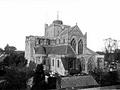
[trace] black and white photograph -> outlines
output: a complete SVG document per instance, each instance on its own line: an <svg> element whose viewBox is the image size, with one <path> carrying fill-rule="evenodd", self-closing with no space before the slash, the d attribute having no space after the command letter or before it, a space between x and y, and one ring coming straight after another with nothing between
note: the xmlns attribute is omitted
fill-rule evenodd
<svg viewBox="0 0 120 90"><path fill-rule="evenodd" d="M0 0L0 90L120 90L120 0Z"/></svg>

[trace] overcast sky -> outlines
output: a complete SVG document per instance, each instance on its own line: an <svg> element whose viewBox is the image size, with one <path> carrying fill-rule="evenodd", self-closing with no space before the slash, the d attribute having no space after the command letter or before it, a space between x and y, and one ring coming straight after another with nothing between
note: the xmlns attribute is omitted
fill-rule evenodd
<svg viewBox="0 0 120 90"><path fill-rule="evenodd" d="M46 23L51 24L53 20L57 19L57 11L59 11L59 19L61 19L65 25L69 25L72 26L76 25L76 21L83 34L87 31L88 37L87 41L88 43L88 48L89 48L95 51L99 50L99 51L103 50L104 44L104 39L111 37L112 38L118 40L120 40L120 0L0 0L0 48L4 48L7 43L12 46L16 46L18 50L24 50L25 46L25 36L33 35L42 36L44 35L44 24Z"/></svg>

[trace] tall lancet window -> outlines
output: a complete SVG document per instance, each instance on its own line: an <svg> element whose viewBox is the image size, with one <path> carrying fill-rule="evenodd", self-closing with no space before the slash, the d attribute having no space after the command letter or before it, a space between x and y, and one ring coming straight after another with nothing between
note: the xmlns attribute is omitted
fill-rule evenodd
<svg viewBox="0 0 120 90"><path fill-rule="evenodd" d="M72 39L71 44L71 45L75 52L76 52L76 43L75 39Z"/></svg>
<svg viewBox="0 0 120 90"><path fill-rule="evenodd" d="M83 54L83 41L81 39L78 43L78 54Z"/></svg>
<svg viewBox="0 0 120 90"><path fill-rule="evenodd" d="M82 71L85 71L85 58L83 57L81 57L81 63Z"/></svg>

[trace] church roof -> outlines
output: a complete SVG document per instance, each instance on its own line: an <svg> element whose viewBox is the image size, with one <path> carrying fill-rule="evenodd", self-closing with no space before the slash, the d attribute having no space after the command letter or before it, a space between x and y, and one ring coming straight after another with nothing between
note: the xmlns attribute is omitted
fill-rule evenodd
<svg viewBox="0 0 120 90"><path fill-rule="evenodd" d="M35 53L38 54L49 54L62 55L71 56L75 56L75 54L72 48L68 45L60 45L58 46L53 46L55 47L51 46L40 46L35 48Z"/></svg>
<svg viewBox="0 0 120 90"><path fill-rule="evenodd" d="M59 35L64 35L74 31L75 30L76 30L80 33L79 34L83 36L83 34L79 27L76 25L72 27L70 27L62 31Z"/></svg>
<svg viewBox="0 0 120 90"><path fill-rule="evenodd" d="M46 54L46 51L44 47L43 46L39 46L34 48L36 54Z"/></svg>
<svg viewBox="0 0 120 90"><path fill-rule="evenodd" d="M68 45L62 45L54 47L53 46L51 53L51 54L64 55L71 56L75 56L75 54L71 47Z"/></svg>
<svg viewBox="0 0 120 90"><path fill-rule="evenodd" d="M92 50L88 48L85 48L85 54L88 55L92 55L90 54L94 55L97 55L97 53Z"/></svg>

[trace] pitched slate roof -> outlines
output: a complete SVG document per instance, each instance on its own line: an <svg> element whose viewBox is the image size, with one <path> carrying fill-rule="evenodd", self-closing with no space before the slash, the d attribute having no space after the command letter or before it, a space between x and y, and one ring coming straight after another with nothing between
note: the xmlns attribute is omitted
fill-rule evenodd
<svg viewBox="0 0 120 90"><path fill-rule="evenodd" d="M34 49L36 54L46 54L46 51L44 47L42 46L38 46L40 47L35 47Z"/></svg>
<svg viewBox="0 0 120 90"><path fill-rule="evenodd" d="M85 75L87 76L77 76L67 77L63 77L61 81L61 84L62 88L73 87L83 87L94 86L98 85L98 84L94 78L90 75Z"/></svg>
<svg viewBox="0 0 120 90"><path fill-rule="evenodd" d="M63 35L70 33L71 31L78 30L79 33L81 33L79 34L83 36L83 34L79 27L76 25L75 26L67 28L64 30L59 34L60 36Z"/></svg>
<svg viewBox="0 0 120 90"><path fill-rule="evenodd" d="M72 46L66 45L60 45L58 46L53 46L55 47L51 46L43 46L35 47L35 53L38 54L50 54L61 55L74 56L75 56L75 54L72 48L70 47Z"/></svg>

